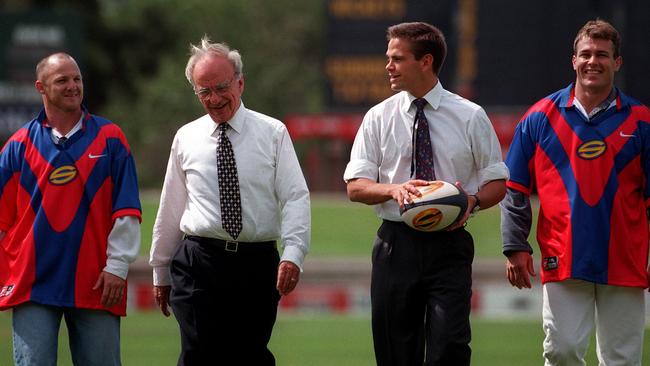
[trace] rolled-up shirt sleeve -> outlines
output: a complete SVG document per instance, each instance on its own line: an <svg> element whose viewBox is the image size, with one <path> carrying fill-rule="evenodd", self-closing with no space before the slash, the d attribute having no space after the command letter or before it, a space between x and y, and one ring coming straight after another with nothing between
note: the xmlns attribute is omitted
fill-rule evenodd
<svg viewBox="0 0 650 366"><path fill-rule="evenodd" d="M507 166L502 160L502 155L501 146L491 123L487 115L481 107L473 115L468 126L468 131L470 136L475 165L478 169L478 175L479 187L493 180L507 180L509 177L509 172Z"/></svg>
<svg viewBox="0 0 650 366"><path fill-rule="evenodd" d="M350 160L346 167L344 174L344 180L348 182L353 179L360 178L366 178L375 181L378 179L380 162L381 157L380 152L380 146L377 133L373 128L371 123L372 115L372 110L365 115L361 126L358 131L354 141L350 156Z"/></svg>

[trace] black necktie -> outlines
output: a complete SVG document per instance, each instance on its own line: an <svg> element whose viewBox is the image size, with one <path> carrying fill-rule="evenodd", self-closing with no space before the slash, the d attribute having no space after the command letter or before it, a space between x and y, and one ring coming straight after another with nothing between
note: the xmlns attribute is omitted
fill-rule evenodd
<svg viewBox="0 0 650 366"><path fill-rule="evenodd" d="M423 110L428 101L422 98L418 98L413 101L417 108L414 124L417 121L416 142L414 149L416 149L415 156L415 178L430 181L435 179L435 175L432 146L429 131L428 123Z"/></svg>
<svg viewBox="0 0 650 366"><path fill-rule="evenodd" d="M235 241L242 230L241 204L237 170L234 154L231 143L226 134L226 131L229 126L226 122L219 125L219 136L217 150L218 180L219 184L221 214L222 216L222 226L231 236Z"/></svg>

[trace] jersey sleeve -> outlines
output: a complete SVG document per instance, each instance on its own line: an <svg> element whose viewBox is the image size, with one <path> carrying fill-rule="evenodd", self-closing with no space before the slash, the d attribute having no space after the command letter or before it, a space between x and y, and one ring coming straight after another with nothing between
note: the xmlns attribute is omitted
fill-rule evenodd
<svg viewBox="0 0 650 366"><path fill-rule="evenodd" d="M521 192L529 196L533 188L534 178L533 172L531 166L537 145L531 129L535 122L536 118L536 114L526 116L517 126L505 161L510 173L510 179L507 183L507 187Z"/></svg>
<svg viewBox="0 0 650 366"><path fill-rule="evenodd" d="M108 140L109 147L113 153L113 159L111 163L111 178L113 182L113 197L112 220L114 221L116 218L126 216L136 216L141 222L141 209L135 163L128 144L121 130L117 136Z"/></svg>

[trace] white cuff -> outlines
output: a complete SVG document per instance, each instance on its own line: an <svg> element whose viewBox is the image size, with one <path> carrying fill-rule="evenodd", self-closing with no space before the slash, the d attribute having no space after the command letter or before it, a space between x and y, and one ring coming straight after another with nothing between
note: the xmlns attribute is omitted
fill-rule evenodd
<svg viewBox="0 0 650 366"><path fill-rule="evenodd" d="M170 271L169 267L165 266L166 267L154 267L153 270L153 282L154 286L170 286L171 284L171 278Z"/></svg>
<svg viewBox="0 0 650 366"><path fill-rule="evenodd" d="M103 270L104 271L112 274L126 280L128 275L129 265L122 260L114 259L109 258L106 265Z"/></svg>
<svg viewBox="0 0 650 366"><path fill-rule="evenodd" d="M303 265L305 254L299 247L295 246L289 246L284 248L281 258L281 261L289 261L295 264L299 267L301 272L303 272Z"/></svg>

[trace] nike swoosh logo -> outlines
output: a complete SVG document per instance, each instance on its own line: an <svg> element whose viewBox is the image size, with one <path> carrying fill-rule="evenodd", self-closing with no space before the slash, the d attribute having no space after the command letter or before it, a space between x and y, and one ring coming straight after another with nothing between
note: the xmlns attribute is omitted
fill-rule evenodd
<svg viewBox="0 0 650 366"><path fill-rule="evenodd" d="M630 138L632 137L636 137L636 135L632 134L626 134L621 131L619 131L619 135L622 137Z"/></svg>
<svg viewBox="0 0 650 366"><path fill-rule="evenodd" d="M106 154L94 155L90 153L88 155L89 160L90 159L95 159L106 156Z"/></svg>

